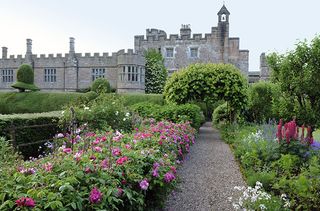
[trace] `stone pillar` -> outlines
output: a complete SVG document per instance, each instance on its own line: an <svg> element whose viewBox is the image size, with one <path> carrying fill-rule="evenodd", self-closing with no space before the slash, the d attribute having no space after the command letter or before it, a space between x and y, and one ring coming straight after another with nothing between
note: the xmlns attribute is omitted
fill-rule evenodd
<svg viewBox="0 0 320 211"><path fill-rule="evenodd" d="M5 47L2 47L2 59L7 59L7 49L9 48Z"/></svg>
<svg viewBox="0 0 320 211"><path fill-rule="evenodd" d="M74 43L75 38L71 37L68 39L70 39L69 46L69 54L74 54L75 52L75 41Z"/></svg>
<svg viewBox="0 0 320 211"><path fill-rule="evenodd" d="M27 46L27 50L26 54L31 55L32 55L32 40L31 39L27 39L26 42Z"/></svg>

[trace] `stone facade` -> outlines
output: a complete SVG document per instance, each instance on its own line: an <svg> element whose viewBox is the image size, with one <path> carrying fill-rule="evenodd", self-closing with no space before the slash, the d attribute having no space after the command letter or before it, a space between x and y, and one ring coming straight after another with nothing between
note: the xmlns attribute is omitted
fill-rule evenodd
<svg viewBox="0 0 320 211"><path fill-rule="evenodd" d="M182 25L179 35L175 34L167 36L165 31L157 29L146 29L146 36L141 35L134 38L134 47L137 52L143 52L151 48L159 50L162 54L164 58L166 68L171 72L173 72L181 68L188 66L189 64L201 62L220 63L229 63L234 65L240 69L246 77L248 74L248 68L249 50L239 50L239 38L235 38L229 37L229 17L230 13L224 5L218 13L218 26L212 28L210 33L204 35L200 34L195 34L191 35L191 29L189 25Z"/></svg>
<svg viewBox="0 0 320 211"><path fill-rule="evenodd" d="M211 32L204 35L200 34L191 34L191 29L189 25L181 25L180 34L167 35L165 31L157 29L146 29L146 37L142 35L134 36L134 43L135 53L131 48L126 52L123 50L111 54L105 53L101 54L95 53L92 55L89 53L82 54L75 51L75 39L70 37L69 49L69 53L64 55L60 54L38 55L32 54L32 40L27 38L27 47L25 56L20 55L16 56L11 55L8 59L8 47L2 47L2 58L0 58L0 90L14 90L10 87L16 80L16 73L19 66L24 63L29 64L33 67L35 75L35 85L42 90L51 91L75 91L81 89L88 88L96 78L101 77L108 79L112 87L119 92L144 92L145 60L143 53L147 50L153 48L159 50L163 55L166 68L171 73L190 64L199 62L212 63L229 63L234 65L239 68L244 75L247 76L250 82L254 82L268 79L269 73L268 67L265 60L265 53L260 56L260 71L252 72L248 72L249 50L239 50L240 38L229 37L229 19L230 13L224 5L218 13L218 26L211 28Z"/></svg>
<svg viewBox="0 0 320 211"><path fill-rule="evenodd" d="M74 38L70 38L69 53L64 55L60 54L55 55L51 54L47 55L49 56L32 54L32 40L27 38L27 50L25 56L20 55L7 57L7 47L2 47L2 57L0 60L0 90L12 90L11 86L16 80L16 74L17 70L21 64L29 64L33 67L35 76L34 80L36 85L42 90L49 91L75 91L81 89L88 88L96 78L102 77L108 79L112 87L118 90L116 92L144 92L144 88L145 60L142 54L135 53L132 49L125 51L121 50L111 55L107 53L100 54L95 52L92 56L89 52L84 55L75 52L75 47Z"/></svg>

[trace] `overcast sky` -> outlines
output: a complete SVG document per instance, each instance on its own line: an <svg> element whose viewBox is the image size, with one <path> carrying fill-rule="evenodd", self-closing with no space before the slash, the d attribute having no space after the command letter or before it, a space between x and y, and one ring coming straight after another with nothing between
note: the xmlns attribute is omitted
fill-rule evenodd
<svg viewBox="0 0 320 211"><path fill-rule="evenodd" d="M192 33L210 33L211 27L217 25L217 13L223 5L223 0L159 0L155 1L147 0L40 0L0 0L0 46L8 46L8 54L26 54L26 38L31 38L33 42L33 54L68 53L69 37L75 37L76 52L80 53L91 52L115 52L121 49L134 48L134 35L145 35L145 28L158 28L166 31L167 35L179 33L181 24L191 24ZM298 41L306 39L311 40L320 30L320 0L314 0L229 0L225 0L225 4L230 12L230 37L240 37L240 49L249 49L249 70L259 70L259 57L262 51L269 53L275 51L282 53L292 49Z"/></svg>

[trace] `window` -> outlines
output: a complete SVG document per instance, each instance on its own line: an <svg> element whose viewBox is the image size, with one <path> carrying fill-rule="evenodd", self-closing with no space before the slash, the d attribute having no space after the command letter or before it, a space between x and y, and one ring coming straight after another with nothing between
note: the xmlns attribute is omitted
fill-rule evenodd
<svg viewBox="0 0 320 211"><path fill-rule="evenodd" d="M124 81L125 77L125 72L126 74L125 70L126 68L124 65L122 71L120 74L120 80L123 81Z"/></svg>
<svg viewBox="0 0 320 211"><path fill-rule="evenodd" d="M13 82L13 70L11 69L4 69L1 71L2 75L2 82L6 83L9 82Z"/></svg>
<svg viewBox="0 0 320 211"><path fill-rule="evenodd" d="M47 68L45 69L44 70L44 81L47 82L56 82L56 69L52 68Z"/></svg>
<svg viewBox="0 0 320 211"><path fill-rule="evenodd" d="M105 69L103 68L96 68L92 69L92 81L96 80L98 78L105 78Z"/></svg>
<svg viewBox="0 0 320 211"><path fill-rule="evenodd" d="M171 58L173 57L173 48L166 48L166 57Z"/></svg>
<svg viewBox="0 0 320 211"><path fill-rule="evenodd" d="M193 58L198 58L198 48L190 48L190 57Z"/></svg>
<svg viewBox="0 0 320 211"><path fill-rule="evenodd" d="M222 14L221 19L222 22L225 22L226 20L226 14Z"/></svg>

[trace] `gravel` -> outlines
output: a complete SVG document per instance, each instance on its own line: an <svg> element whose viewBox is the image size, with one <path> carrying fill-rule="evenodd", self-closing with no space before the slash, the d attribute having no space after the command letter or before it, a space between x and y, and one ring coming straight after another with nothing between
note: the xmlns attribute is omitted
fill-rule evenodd
<svg viewBox="0 0 320 211"><path fill-rule="evenodd" d="M190 153L188 154L184 163L178 170L178 175L181 181L173 192L169 195L164 208L165 211L194 211L204 211L208 210L219 211L233 210L232 203L228 201L229 197L237 198L240 193L234 190L234 186L245 186L245 183L240 172L239 167L228 145L222 141L217 130L212 127L210 122L206 122L200 129L200 132L195 144L191 148Z"/></svg>

